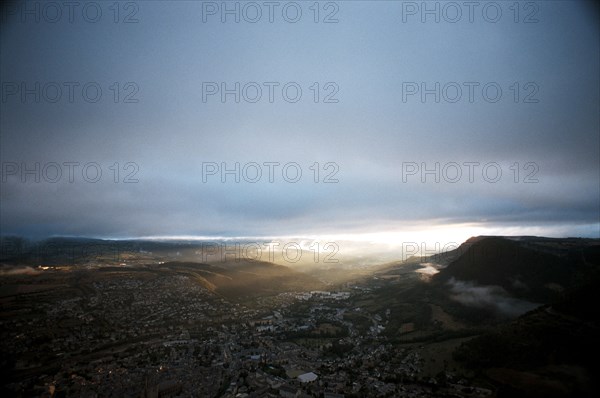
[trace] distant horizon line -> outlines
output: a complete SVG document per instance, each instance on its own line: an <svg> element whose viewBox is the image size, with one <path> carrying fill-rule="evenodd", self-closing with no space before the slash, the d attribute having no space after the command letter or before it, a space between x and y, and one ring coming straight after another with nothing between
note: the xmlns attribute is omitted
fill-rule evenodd
<svg viewBox="0 0 600 398"><path fill-rule="evenodd" d="M127 237L114 237L83 235L48 235L44 237L31 237L23 235L8 233L10 234L0 234L0 239L11 238L17 238L32 241L41 241L53 239L80 239L110 241L155 241L159 242L178 241L196 241L200 242L205 241L262 241L285 240L299 239L306 240L321 240L333 238L335 236L330 234L316 235L293 235L239 236L207 235L165 235L149 236ZM464 240L480 237L526 238L565 239L581 239L600 240L600 237L580 236L553 236L522 234L481 234L471 236ZM364 242L369 239L352 239L347 236L345 237L337 237L333 240Z"/></svg>

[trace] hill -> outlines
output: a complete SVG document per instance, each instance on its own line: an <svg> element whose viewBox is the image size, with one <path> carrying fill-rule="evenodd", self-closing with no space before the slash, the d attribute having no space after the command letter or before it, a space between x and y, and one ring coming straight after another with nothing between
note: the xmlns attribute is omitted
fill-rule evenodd
<svg viewBox="0 0 600 398"><path fill-rule="evenodd" d="M248 260L241 260L222 263L215 265L191 262L170 262L160 265L161 270L168 269L174 272L187 274L192 276L203 286L216 293L231 299L236 299L246 297L257 297L277 294L282 292L297 291L320 290L325 287L323 283L308 275L293 270L287 267L267 262Z"/></svg>
<svg viewBox="0 0 600 398"><path fill-rule="evenodd" d="M596 303L600 300L599 279L595 277L584 285L569 290L555 303L543 306L516 319L463 344L454 353L454 358L476 371L480 377L489 381L498 387L498 397L589 397L596 396L599 386L594 377L600 370L596 355L598 346L597 337L600 330L600 312Z"/></svg>
<svg viewBox="0 0 600 398"><path fill-rule="evenodd" d="M434 282L447 283L453 280L468 281L478 285L501 287L515 297L541 302L549 302L558 298L566 289L583 284L589 276L598 272L600 244L597 240L585 239L560 239L525 237L512 238L502 237L483 237L473 241L466 250L433 278Z"/></svg>

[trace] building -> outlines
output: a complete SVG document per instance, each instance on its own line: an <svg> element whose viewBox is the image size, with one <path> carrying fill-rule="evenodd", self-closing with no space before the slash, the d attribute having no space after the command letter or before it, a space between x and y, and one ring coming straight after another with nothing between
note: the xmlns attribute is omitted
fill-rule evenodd
<svg viewBox="0 0 600 398"><path fill-rule="evenodd" d="M312 382L318 379L318 375L312 372L307 372L309 373L302 374L297 377L300 382L305 383Z"/></svg>
<svg viewBox="0 0 600 398"><path fill-rule="evenodd" d="M299 390L292 387L285 386L281 386L279 389L279 395L286 398L297 398L299 395Z"/></svg>

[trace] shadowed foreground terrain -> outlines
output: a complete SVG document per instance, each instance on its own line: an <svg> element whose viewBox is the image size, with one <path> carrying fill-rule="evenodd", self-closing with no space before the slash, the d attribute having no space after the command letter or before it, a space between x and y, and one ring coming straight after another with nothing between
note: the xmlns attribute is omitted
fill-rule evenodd
<svg viewBox="0 0 600 398"><path fill-rule="evenodd" d="M595 396L599 388L593 377L600 370L593 354L598 345L600 241L587 239L556 239L532 237L475 237L451 252L377 266L304 273L292 264L283 265L249 260L208 261L195 242L102 241L81 239L55 239L36 243L17 238L2 238L0 293L2 396L124 396L139 397L174 396L241 397L290 396L339 397L386 396L461 397L544 397Z"/></svg>

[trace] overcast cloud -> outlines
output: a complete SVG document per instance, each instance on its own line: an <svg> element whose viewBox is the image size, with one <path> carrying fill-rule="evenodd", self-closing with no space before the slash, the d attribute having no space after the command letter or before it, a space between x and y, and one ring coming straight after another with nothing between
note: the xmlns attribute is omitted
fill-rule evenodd
<svg viewBox="0 0 600 398"><path fill-rule="evenodd" d="M297 23L287 22L280 12L288 2L278 3L272 24L268 20L268 9L257 2L264 15L256 24L243 20L255 18L254 10L239 2L241 22L220 21L221 2L141 1L120 3L118 16L108 2L95 2L103 17L91 24L92 6L75 8L72 24L66 7L57 23L48 21L56 16L43 2L28 2L30 13L23 14L21 2L3 9L0 68L2 85L0 152L2 163L0 233L31 236L78 235L114 238L169 235L260 236L360 233L421 229L437 226L468 225L493 231L598 237L600 224L599 25L597 8L584 1L521 2L518 17L505 1L495 3L503 13L497 22L489 22L495 8L484 17L481 10L490 2L480 2L469 22L468 9L461 5L462 19L453 24L444 20L456 16L446 2L439 2L440 23L430 15L421 23L420 2L362 1L321 2L317 24L311 2L298 2L303 14ZM251 84L236 103L233 96L208 95L206 90L220 87L222 81L230 88L256 81L263 97L254 104L255 86ZM240 162L240 183L232 175L202 174L225 162L230 169ZM440 82L439 103L434 95L406 94L424 81L430 89ZM283 98L282 87L290 81L302 88L302 98L292 104L293 86ZM40 183L21 169L34 166L40 163ZM439 183L432 174L421 175L422 166L432 169L439 163ZM266 82L278 83L271 103ZM257 169L248 162L261 164L262 177L252 184ZM272 183L265 162L276 162ZM65 162L75 162L72 183ZM57 168L51 162L61 165L62 175L53 183ZM93 103L96 86L102 87L102 96ZM299 181L293 183L298 166L303 173ZM62 97L55 102L57 85L62 87ZM68 84L73 87L74 98L70 102ZM338 23L322 23L328 15ZM455 103L457 85L463 94ZM503 93L495 100L497 86ZM98 165L103 176L95 178ZM37 5L40 21L34 20ZM468 86L474 89L471 103ZM81 91L88 84L87 98Z"/></svg>

